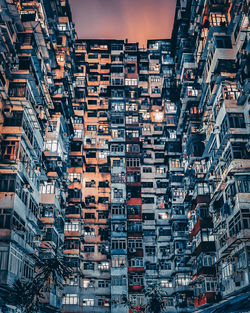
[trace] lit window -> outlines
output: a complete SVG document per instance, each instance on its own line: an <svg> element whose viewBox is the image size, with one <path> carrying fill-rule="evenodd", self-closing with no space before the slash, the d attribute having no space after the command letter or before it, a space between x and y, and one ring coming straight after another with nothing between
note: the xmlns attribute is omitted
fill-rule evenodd
<svg viewBox="0 0 250 313"><path fill-rule="evenodd" d="M100 151L99 154L99 159L106 159L108 155L108 152L102 151Z"/></svg>
<svg viewBox="0 0 250 313"><path fill-rule="evenodd" d="M61 24L63 23L59 24L58 23L57 27L59 31L66 31L67 29L67 25L65 24Z"/></svg>
<svg viewBox="0 0 250 313"><path fill-rule="evenodd" d="M88 298L84 299L83 300L83 306L94 306L94 299Z"/></svg>
<svg viewBox="0 0 250 313"><path fill-rule="evenodd" d="M77 305L78 303L78 298L77 294L66 294L63 298L63 304L72 305Z"/></svg>
<svg viewBox="0 0 250 313"><path fill-rule="evenodd" d="M103 262L99 264L98 265L98 270L104 271L108 271L109 269L109 263L107 262Z"/></svg>

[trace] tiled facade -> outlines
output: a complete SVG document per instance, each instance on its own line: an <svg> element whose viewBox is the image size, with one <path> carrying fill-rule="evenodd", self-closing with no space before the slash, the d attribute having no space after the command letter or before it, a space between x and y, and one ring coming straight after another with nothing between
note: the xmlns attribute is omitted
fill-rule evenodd
<svg viewBox="0 0 250 313"><path fill-rule="evenodd" d="M138 44L120 40L78 40L73 25L68 1L58 0L28 1L0 0L0 135L1 145L0 168L0 285L10 287L16 279L31 279L34 275L34 254L42 258L49 257L62 247L66 262L74 273L64 282L43 291L41 312L99 312L128 313L146 303L145 290L156 283L164 294L165 312L188 312L209 310L209 306L222 305L220 300L234 299L235 303L249 291L250 228L249 113L249 7L246 2L238 0L177 0L172 39L149 40L146 49L141 49ZM124 304L124 297L132 304L131 310Z"/></svg>

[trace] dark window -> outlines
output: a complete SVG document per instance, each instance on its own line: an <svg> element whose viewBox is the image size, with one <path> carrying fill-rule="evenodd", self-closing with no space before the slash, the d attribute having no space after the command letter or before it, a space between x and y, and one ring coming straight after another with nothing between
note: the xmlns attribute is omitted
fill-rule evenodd
<svg viewBox="0 0 250 313"><path fill-rule="evenodd" d="M230 128L245 128L246 126L245 127L244 115L241 113L230 113L228 114L229 124Z"/></svg>
<svg viewBox="0 0 250 313"><path fill-rule="evenodd" d="M4 174L0 175L0 192L14 192L15 190L15 184L16 176L14 175L2 175Z"/></svg>
<svg viewBox="0 0 250 313"><path fill-rule="evenodd" d="M1 209L0 212L0 228L3 229L10 229L11 213L11 209Z"/></svg>
<svg viewBox="0 0 250 313"><path fill-rule="evenodd" d="M95 213L85 213L85 219L95 219Z"/></svg>
<svg viewBox="0 0 250 313"><path fill-rule="evenodd" d="M9 96L12 97L25 97L26 85L26 83L17 83L11 82L9 88Z"/></svg>

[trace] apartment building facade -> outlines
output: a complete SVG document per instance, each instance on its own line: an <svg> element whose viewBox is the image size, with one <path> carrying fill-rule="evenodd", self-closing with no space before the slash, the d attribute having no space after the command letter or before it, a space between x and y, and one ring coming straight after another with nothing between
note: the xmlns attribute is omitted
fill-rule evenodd
<svg viewBox="0 0 250 313"><path fill-rule="evenodd" d="M189 285L193 292L193 307L200 312L211 303L234 298L235 303L242 301L240 308L247 310L246 300L249 290L249 128L249 64L249 5L243 1L183 1L177 3L175 23L173 33L173 45L176 50L176 72L180 95L178 130L182 137L182 161L184 169L184 203L189 220L190 244L192 251L189 262L193 266ZM217 305L226 311L237 311L237 303L234 308L233 305L229 308Z"/></svg>
<svg viewBox="0 0 250 313"><path fill-rule="evenodd" d="M162 293L166 312L209 312L218 308L227 312L229 305L236 313L239 307L247 312L249 289L249 181L249 4L241 0L177 1L172 39L148 40L146 49L141 49L138 44L120 40L77 39L68 1L61 0L27 1L0 0L0 28L1 32L0 51L0 138L1 142L0 171L0 245L1 285L10 288L17 279L28 280L34 277L35 257L49 258L59 251L73 272L65 281L42 291L41 312L130 312L142 310L148 300L144 293L149 289L157 287ZM3 312L16 312L14 308L1 303Z"/></svg>
<svg viewBox="0 0 250 313"><path fill-rule="evenodd" d="M0 4L1 10L0 16L1 42L1 158L0 163L1 187L0 191L1 215L1 230L0 234L1 248L1 286L10 291L16 280L31 281L36 274L36 258L51 258L64 243L64 228L65 218L64 207L66 200L67 183L66 170L68 163L69 136L74 130L70 119L73 114L72 102L73 94L73 51L74 31L68 1L62 1L7 1L3 0ZM52 283L49 288L44 288L41 292L41 312L57 312L62 306L62 280L57 285ZM18 308L7 305L1 301L1 309L5 312L17 312Z"/></svg>

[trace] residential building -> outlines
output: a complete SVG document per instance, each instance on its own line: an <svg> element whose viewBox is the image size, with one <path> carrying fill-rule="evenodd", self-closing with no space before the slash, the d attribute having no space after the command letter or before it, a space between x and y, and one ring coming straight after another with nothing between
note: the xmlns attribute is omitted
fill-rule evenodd
<svg viewBox="0 0 250 313"><path fill-rule="evenodd" d="M10 289L17 279L28 281L35 277L35 258L49 258L59 253L73 272L67 279L42 290L41 312L98 312L129 313L147 304L146 290L157 285L164 295L165 312L199 312L210 313L217 309L247 312L249 291L250 176L249 161L250 152L249 137L250 130L249 115L249 3L239 0L177 0L172 38L147 40L147 48L140 48L138 43L130 43L126 40L77 39L68 1L62 0L27 1L0 0L0 211L0 286ZM16 308L7 305L1 300L1 312L16 312Z"/></svg>

